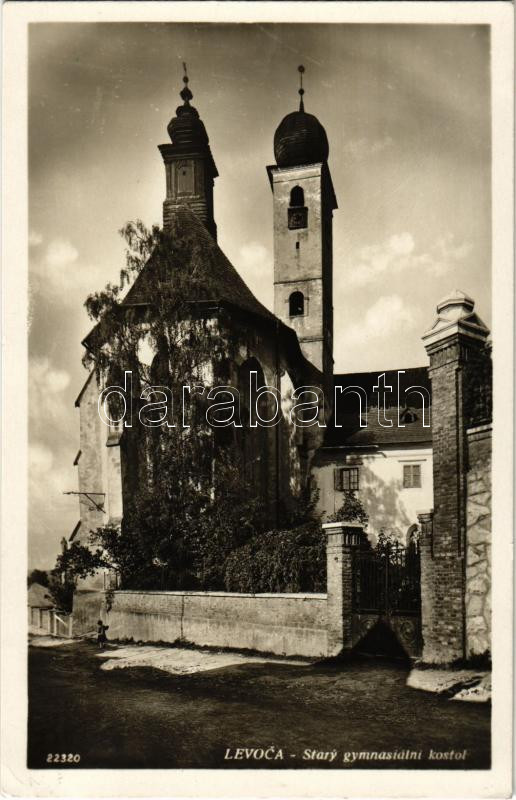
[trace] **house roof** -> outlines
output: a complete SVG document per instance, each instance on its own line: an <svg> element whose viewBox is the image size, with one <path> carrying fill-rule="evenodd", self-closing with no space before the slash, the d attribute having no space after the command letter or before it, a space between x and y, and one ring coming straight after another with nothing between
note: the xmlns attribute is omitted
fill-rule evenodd
<svg viewBox="0 0 516 800"><path fill-rule="evenodd" d="M191 269L200 270L205 277L205 281L192 283L192 294L186 300L193 302L227 303L271 321L276 321L275 316L257 300L249 288L198 217L188 207L182 207L174 212L171 232L173 237L184 237L188 242L188 247L184 248L188 255L187 263L167 265L172 273L164 277L160 276L161 281L174 278L172 270L179 269L187 272ZM152 255L122 302L122 306L151 305L157 291L157 263Z"/></svg>
<svg viewBox="0 0 516 800"><path fill-rule="evenodd" d="M303 355L296 332L284 323L257 300L236 269L225 255L197 215L185 206L175 210L171 223L172 237L183 238L187 244L183 249L187 259L175 264L171 259L165 264L169 274L164 276L157 257L151 256L120 304L119 309L139 308L144 309L152 305L160 289L159 284L168 280L173 281L176 269L205 275L205 281L192 281L190 294L186 301L196 307L225 308L232 314L240 315L245 324L249 324L249 314L253 316L254 324L260 323L272 329L272 335L280 340L292 366L308 381L316 381L318 371ZM88 349L98 329L96 325L82 342ZM77 399L78 406L91 375Z"/></svg>
<svg viewBox="0 0 516 800"><path fill-rule="evenodd" d="M83 396L94 374L94 369L89 374L84 384L83 385L81 390L74 403L75 407L79 407ZM78 461L78 455L75 460ZM73 463L76 465L76 462Z"/></svg>
<svg viewBox="0 0 516 800"><path fill-rule="evenodd" d="M327 448L348 447L370 447L387 445L430 444L432 440L431 427L426 427L430 421L430 409L425 409L425 419L423 413L423 397L426 392L408 391L411 387L420 387L428 392L431 401L431 384L427 367L395 370L334 375L334 386L351 390L346 392L336 392L334 414L327 429L323 447ZM380 408L380 424L378 412L379 393L372 390L383 373L385 377L385 387L392 387L392 391L385 391L385 421ZM367 412L359 405L359 394L363 395L367 396ZM398 424L398 375L399 377L399 391L400 427ZM392 421L392 426L388 426L387 420ZM357 388L361 391L353 391L352 387ZM361 428L361 422L367 424Z"/></svg>
<svg viewBox="0 0 516 800"><path fill-rule="evenodd" d="M32 583L28 590L28 605L32 607L46 608L50 608L55 605L50 597L48 588L38 583Z"/></svg>
<svg viewBox="0 0 516 800"><path fill-rule="evenodd" d="M72 532L69 537L69 541L73 541L78 532L81 527L82 523L80 519L76 524Z"/></svg>

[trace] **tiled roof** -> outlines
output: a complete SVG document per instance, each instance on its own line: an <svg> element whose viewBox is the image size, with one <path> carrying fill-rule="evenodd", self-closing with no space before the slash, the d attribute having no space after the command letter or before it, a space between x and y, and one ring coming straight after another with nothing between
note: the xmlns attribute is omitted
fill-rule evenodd
<svg viewBox="0 0 516 800"><path fill-rule="evenodd" d="M362 422L367 422L367 427L360 427L360 410L358 394L350 392L344 394L337 392L333 417L327 429L324 443L324 447L363 447L379 445L430 444L432 440L431 427L423 427L423 398L418 392L406 392L410 387L419 386L428 391L431 399L431 382L426 367L401 370L377 371L373 372L340 374L334 376L334 387L361 387L367 396L367 418L363 413ZM392 392L386 392L386 420L391 420L393 424L388 428L381 409L380 413L381 425L378 416L378 392L373 392L381 374L385 374L385 386L392 386ZM398 426L398 373L399 379L400 409L407 411L401 418L402 427ZM425 423L431 422L430 414L426 413Z"/></svg>
<svg viewBox="0 0 516 800"><path fill-rule="evenodd" d="M83 396L94 374L94 370L91 370L76 399L74 403L75 407L79 407Z"/></svg>
<svg viewBox="0 0 516 800"><path fill-rule="evenodd" d="M50 608L54 606L54 603L51 598L47 587L37 583L32 583L28 590L28 605L32 607L46 608Z"/></svg>
<svg viewBox="0 0 516 800"><path fill-rule="evenodd" d="M219 247L200 219L186 206L174 213L172 236L183 237L188 241L188 247L184 248L189 256L188 262L170 266L172 273L175 268L187 271L192 268L202 271L206 279L202 285L197 281L193 286L193 294L186 299L191 302L199 302L226 303L271 321L275 321L275 316L257 300L237 271ZM156 271L157 265L151 257L122 302L122 305L145 305L152 304L153 298L158 290ZM173 273L165 278L173 281Z"/></svg>
<svg viewBox="0 0 516 800"><path fill-rule="evenodd" d="M167 263L169 274L165 276L161 273L158 280L158 261L151 256L120 304L120 308L151 306L160 289L159 282L165 280L173 281L175 270L198 271L206 278L202 283L198 281L192 282L192 292L186 300L194 305L223 306L231 312L238 311L245 316L247 325L262 322L272 328L272 336L282 342L292 368L298 372L298 378L308 383L317 381L318 371L306 359L302 353L296 333L259 302L198 217L186 206L174 212L172 236L185 239L187 258L180 263ZM96 325L83 340L84 346L91 349L91 343L98 330ZM86 384L75 402L79 406ZM253 323L247 320L248 315L254 315Z"/></svg>

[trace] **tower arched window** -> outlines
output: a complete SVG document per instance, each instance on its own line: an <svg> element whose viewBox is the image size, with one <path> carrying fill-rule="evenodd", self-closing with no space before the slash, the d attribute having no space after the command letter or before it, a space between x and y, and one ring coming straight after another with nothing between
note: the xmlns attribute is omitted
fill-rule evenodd
<svg viewBox="0 0 516 800"><path fill-rule="evenodd" d="M304 206L304 193L303 189L299 186L295 186L291 191L290 196L290 207L299 206Z"/></svg>
<svg viewBox="0 0 516 800"><path fill-rule="evenodd" d="M290 201L288 211L288 225L289 229L301 229L307 227L307 220L308 210L305 204L304 195L304 191L301 186L296 185L291 189L290 196Z"/></svg>
<svg viewBox="0 0 516 800"><path fill-rule="evenodd" d="M289 316L300 316L304 315L305 311L305 299L303 293L299 291L295 291L290 295L289 300Z"/></svg>

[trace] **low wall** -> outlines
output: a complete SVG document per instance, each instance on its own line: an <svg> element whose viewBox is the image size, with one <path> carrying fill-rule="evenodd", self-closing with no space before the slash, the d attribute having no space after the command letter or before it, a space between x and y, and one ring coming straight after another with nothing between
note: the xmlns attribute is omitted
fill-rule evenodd
<svg viewBox="0 0 516 800"><path fill-rule="evenodd" d="M294 655L317 657L327 656L327 596L322 594L243 594L220 592L172 592L116 591L114 596L111 609L102 615L109 626L108 638L150 642L155 641L174 642L180 640L202 646L249 649L281 655Z"/></svg>
<svg viewBox="0 0 516 800"><path fill-rule="evenodd" d="M73 608L73 636L79 636L92 635L96 634L96 624L98 620L102 615L105 603L105 595L104 591L92 590L78 590L74 593Z"/></svg>
<svg viewBox="0 0 516 800"><path fill-rule="evenodd" d="M43 634L47 634L51 632L51 610L48 608L34 607L28 606L28 623L33 632L39 632Z"/></svg>

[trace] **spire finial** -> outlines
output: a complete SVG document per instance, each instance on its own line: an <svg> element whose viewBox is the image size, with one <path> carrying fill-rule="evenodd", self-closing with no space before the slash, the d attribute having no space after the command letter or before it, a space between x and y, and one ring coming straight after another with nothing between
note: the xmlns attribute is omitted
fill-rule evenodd
<svg viewBox="0 0 516 800"><path fill-rule="evenodd" d="M298 71L300 75L300 87L298 91L300 98L300 102L299 111L304 113L304 106L303 97L304 93L303 84L303 73L306 71L303 65L298 66Z"/></svg>
<svg viewBox="0 0 516 800"><path fill-rule="evenodd" d="M183 78L184 88L181 90L180 95L184 102L184 106L189 106L189 102L193 97L192 93L188 86L189 80L187 72L187 67L185 62L183 62L183 66L184 74Z"/></svg>

